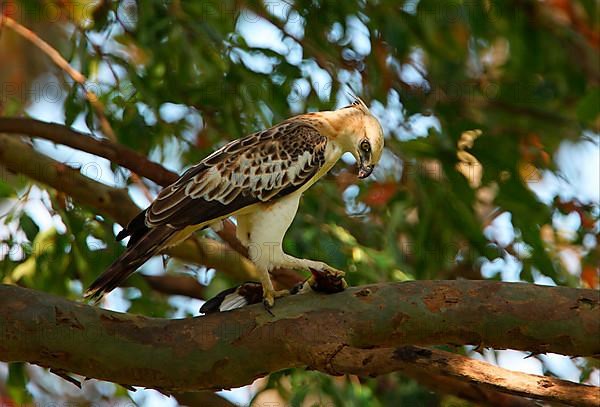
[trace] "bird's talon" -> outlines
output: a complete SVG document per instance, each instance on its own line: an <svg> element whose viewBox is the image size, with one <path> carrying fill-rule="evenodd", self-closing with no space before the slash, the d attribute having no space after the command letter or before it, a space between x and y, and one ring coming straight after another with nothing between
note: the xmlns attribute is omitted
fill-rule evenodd
<svg viewBox="0 0 600 407"><path fill-rule="evenodd" d="M266 311L273 316L275 316L274 315L271 310L271 309L274 305L274 297L271 295L265 295L263 298L263 304Z"/></svg>
<svg viewBox="0 0 600 407"><path fill-rule="evenodd" d="M265 294L263 298L263 302L267 308L272 308L274 304L274 297L270 292L269 294Z"/></svg>
<svg viewBox="0 0 600 407"><path fill-rule="evenodd" d="M268 299L264 298L266 299L263 299L263 305L265 309L271 316L275 316L271 310L272 306L273 308L273 303L269 303Z"/></svg>

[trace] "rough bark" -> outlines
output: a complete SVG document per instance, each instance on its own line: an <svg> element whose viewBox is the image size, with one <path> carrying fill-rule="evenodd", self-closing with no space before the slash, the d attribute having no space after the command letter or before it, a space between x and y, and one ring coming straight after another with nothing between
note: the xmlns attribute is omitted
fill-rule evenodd
<svg viewBox="0 0 600 407"><path fill-rule="evenodd" d="M330 295L304 294L277 300L273 316L257 305L230 312L188 319L168 320L111 312L27 289L4 285L0 285L0 361L24 361L127 385L137 385L172 391L208 390L242 386L261 376L284 368L304 366L329 373L358 373L369 376L385 373L378 364L360 357L371 349L400 347L406 345L467 344L574 355L600 355L600 320L598 313L600 302L597 291L525 284L467 280L461 281L426 281L380 284L349 289L339 294ZM401 351L396 353L400 363L411 360ZM442 362L433 360L431 371L437 371L436 363Z"/></svg>

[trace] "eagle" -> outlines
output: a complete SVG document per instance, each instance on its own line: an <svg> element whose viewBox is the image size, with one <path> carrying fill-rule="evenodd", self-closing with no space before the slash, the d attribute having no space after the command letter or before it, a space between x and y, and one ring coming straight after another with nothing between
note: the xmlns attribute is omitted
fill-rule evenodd
<svg viewBox="0 0 600 407"><path fill-rule="evenodd" d="M297 258L285 253L282 248L283 239L296 214L302 194L331 169L344 153L349 152L355 157L358 167L358 177L362 179L369 176L382 155L384 140L382 127L362 100L356 98L351 104L338 110L313 112L295 116L269 128L232 141L185 171L177 181L163 189L149 206L132 219L116 237L119 241L129 237L126 249L86 290L84 297L96 301L115 288L149 259L166 248L177 244L196 231L209 227L218 229L224 219L235 216L237 223L236 236L249 251L249 257L258 269L264 305L269 308L273 306L276 298L289 294L289 290L275 291L268 272L278 267L315 270L334 279L343 277L344 273L320 261Z"/></svg>

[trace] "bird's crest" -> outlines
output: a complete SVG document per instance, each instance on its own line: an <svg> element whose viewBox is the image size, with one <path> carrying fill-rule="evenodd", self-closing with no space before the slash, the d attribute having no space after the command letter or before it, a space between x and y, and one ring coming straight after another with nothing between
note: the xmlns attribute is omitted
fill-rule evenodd
<svg viewBox="0 0 600 407"><path fill-rule="evenodd" d="M346 91L346 93L351 100L352 100L351 104L346 107L354 107L359 109L365 113L368 114L370 113L368 106L364 103L364 101L351 91Z"/></svg>

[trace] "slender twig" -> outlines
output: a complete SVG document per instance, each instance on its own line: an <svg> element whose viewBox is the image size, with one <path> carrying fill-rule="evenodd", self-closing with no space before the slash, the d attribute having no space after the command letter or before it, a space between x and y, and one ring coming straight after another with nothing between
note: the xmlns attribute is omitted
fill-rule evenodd
<svg viewBox="0 0 600 407"><path fill-rule="evenodd" d="M107 54L103 51L101 46L93 42L89 37L86 31L81 27L77 25L77 28L80 33L92 47L98 57L104 60L104 58ZM112 64L112 63L109 59L105 60L105 61L115 81L117 88L120 88L120 79Z"/></svg>
<svg viewBox="0 0 600 407"><path fill-rule="evenodd" d="M55 64L69 75L76 83L80 84L84 92L85 97L89 101L97 115L102 131L109 140L116 142L117 138L104 112L105 110L104 106L96 94L86 86L87 78L73 67L61 56L59 52L42 39L35 33L9 17L5 16L3 20L6 25L24 38L30 41L49 57ZM153 199L147 187L139 178L134 176L134 182L139 185L146 197L150 200Z"/></svg>
<svg viewBox="0 0 600 407"><path fill-rule="evenodd" d="M299 37L285 30L285 21L280 21L276 18L272 18L268 15L268 11L262 6L256 6L253 4L245 4L248 9L275 26L275 27L281 31L282 35L287 36L296 42L310 54L314 57L318 66L328 72L332 78L332 79L336 77L335 69L332 68L333 64L329 62L327 56L322 54L318 49L318 48L304 38Z"/></svg>
<svg viewBox="0 0 600 407"><path fill-rule="evenodd" d="M87 78L68 63L60 54L60 53L35 33L8 16L3 16L3 24L33 44L43 52L61 69L65 72L77 83L83 88L85 96L92 106L99 120L101 128L106 137L113 141L116 141L116 136L104 112L104 107L97 95L86 86Z"/></svg>

